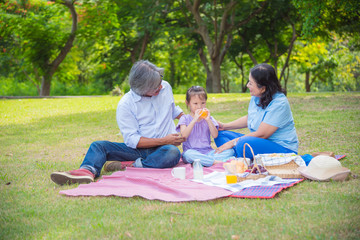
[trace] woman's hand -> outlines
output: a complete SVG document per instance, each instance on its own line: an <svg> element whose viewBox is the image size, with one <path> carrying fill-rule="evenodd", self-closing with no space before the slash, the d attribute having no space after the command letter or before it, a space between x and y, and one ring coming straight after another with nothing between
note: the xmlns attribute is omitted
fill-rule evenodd
<svg viewBox="0 0 360 240"><path fill-rule="evenodd" d="M219 131L225 130L224 127L224 123L223 123L219 121L217 121L219 127L218 128Z"/></svg>
<svg viewBox="0 0 360 240"><path fill-rule="evenodd" d="M215 150L215 153L220 153L224 151L225 150L230 149L234 146L234 142L233 141L235 140L232 140L228 142L219 147Z"/></svg>
<svg viewBox="0 0 360 240"><path fill-rule="evenodd" d="M247 115L246 115L234 121L228 123L224 123L217 121L219 126L219 131L226 130L239 129L246 128L247 126Z"/></svg>

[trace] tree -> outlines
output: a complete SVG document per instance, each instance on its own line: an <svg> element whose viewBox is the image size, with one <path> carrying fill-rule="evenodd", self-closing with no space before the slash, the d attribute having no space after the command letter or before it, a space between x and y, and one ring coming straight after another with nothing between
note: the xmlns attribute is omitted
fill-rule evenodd
<svg viewBox="0 0 360 240"><path fill-rule="evenodd" d="M295 5L303 19L303 23L302 32L306 38L313 38L317 36L324 36L328 37L333 31L341 35L339 36L348 35L359 39L360 33L360 1L348 0L293 0Z"/></svg>
<svg viewBox="0 0 360 240"><path fill-rule="evenodd" d="M154 54L157 50L152 48L156 45L155 41L163 35L166 30L166 20L170 5L169 1L163 0L141 0L137 1L127 0L105 0L103 1L85 1L84 4L86 10L83 14L83 24L87 25L86 29L79 29L79 37L81 44L88 45L87 47L92 53L92 61L104 66L94 73L96 79L101 79L109 90L116 84L121 85L126 79L132 64L141 59L147 59L156 63Z"/></svg>
<svg viewBox="0 0 360 240"><path fill-rule="evenodd" d="M50 91L51 81L53 76L57 69L71 49L76 35L77 27L77 14L75 9L74 4L75 1L67 0L62 0L60 3L68 8L71 14L72 19L72 23L71 32L69 35L65 44L62 48L58 49L60 51L53 61L50 57L47 59L43 59L44 62L42 64L44 75L43 73L42 79L40 96L48 96L50 95Z"/></svg>
<svg viewBox="0 0 360 240"><path fill-rule="evenodd" d="M287 77L285 77L285 71L289 66L289 62L295 41L298 37L300 31L297 23L298 17L295 9L290 0L276 0L269 2L263 11L255 16L247 25L237 28L236 31L233 43L230 49L230 56L242 72L245 70L244 54L248 55L252 62L252 66L257 64L260 62L268 62L274 66L275 70L279 76L280 82L283 78L285 83L285 89L287 84ZM285 56L281 71L278 71L279 66L278 66L282 56ZM243 84L243 90L246 91L246 86Z"/></svg>
<svg viewBox="0 0 360 240"><path fill-rule="evenodd" d="M41 2L37 3L33 3L29 1L23 1L18 3L14 1L7 2L2 8L7 13L1 16L1 21L8 22L5 26L2 26L1 33L1 38L10 37L13 41L12 48L17 50L10 54L13 61L23 73L37 85L40 96L50 96L51 81L60 64L61 64L71 49L74 41L77 28L77 14L74 5L75 1L65 0L61 1L56 1L45 3ZM51 17L64 10L52 7L52 3L58 3L66 7L70 12L72 20L72 25L70 34L64 34L62 31L65 26L53 20ZM6 31L2 28L9 28ZM45 11L48 15L44 15Z"/></svg>
<svg viewBox="0 0 360 240"><path fill-rule="evenodd" d="M206 49L200 46L198 52L200 58L207 72L206 88L208 92L221 92L221 72L220 67L228 50L231 45L233 38L233 30L238 27L246 24L257 14L262 11L265 6L266 2L262 2L260 7L254 7L258 5L256 3L244 1L241 5L238 1L233 0L217 2L216 0L212 1L207 1L193 0L195 1L185 0L181 5L184 16L188 25L193 32L199 35Z"/></svg>
<svg viewBox="0 0 360 240"><path fill-rule="evenodd" d="M333 76L333 69L337 66L336 62L326 48L326 44L324 42L316 41L309 43L303 41L301 44L293 57L293 58L300 66L299 71L305 74L305 88L306 92L311 92L311 87L316 80L319 80L323 82L329 82Z"/></svg>

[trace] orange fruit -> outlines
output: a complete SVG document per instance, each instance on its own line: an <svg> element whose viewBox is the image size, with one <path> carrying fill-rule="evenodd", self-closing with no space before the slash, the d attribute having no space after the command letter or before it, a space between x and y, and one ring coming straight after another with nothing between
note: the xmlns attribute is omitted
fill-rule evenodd
<svg viewBox="0 0 360 240"><path fill-rule="evenodd" d="M205 119L208 115L208 111L204 109L203 108L200 112L200 117L201 119Z"/></svg>

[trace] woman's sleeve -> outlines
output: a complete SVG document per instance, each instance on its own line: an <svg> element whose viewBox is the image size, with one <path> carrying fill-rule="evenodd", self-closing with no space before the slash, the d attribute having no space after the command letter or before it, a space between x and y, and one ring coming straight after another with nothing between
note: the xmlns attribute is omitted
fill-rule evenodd
<svg viewBox="0 0 360 240"><path fill-rule="evenodd" d="M288 102L286 98L284 100L280 101L275 101L273 102L267 107L265 116L264 117L263 122L276 127L281 128L285 127L287 124L293 120L292 114L289 103Z"/></svg>

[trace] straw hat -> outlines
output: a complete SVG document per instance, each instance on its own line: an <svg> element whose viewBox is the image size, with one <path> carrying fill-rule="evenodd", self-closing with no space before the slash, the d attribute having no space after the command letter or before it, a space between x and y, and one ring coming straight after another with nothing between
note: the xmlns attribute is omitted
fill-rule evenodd
<svg viewBox="0 0 360 240"><path fill-rule="evenodd" d="M339 181L344 181L350 173L350 170L346 168L341 166L341 164L338 160L334 158L329 156L319 155L312 159L307 167L299 167L298 170L303 176L309 179L320 181L327 181L331 179Z"/></svg>

